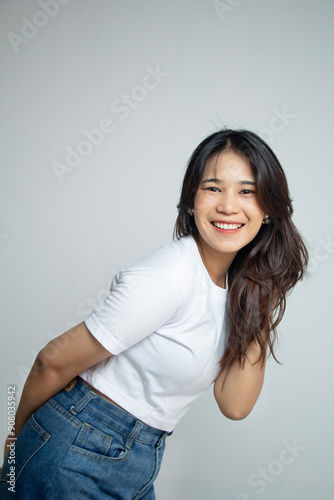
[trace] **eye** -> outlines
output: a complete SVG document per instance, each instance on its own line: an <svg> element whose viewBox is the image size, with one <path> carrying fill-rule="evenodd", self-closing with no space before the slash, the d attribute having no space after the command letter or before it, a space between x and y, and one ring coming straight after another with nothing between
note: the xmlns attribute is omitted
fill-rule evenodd
<svg viewBox="0 0 334 500"><path fill-rule="evenodd" d="M220 192L220 191L217 187L211 186L203 189L206 190L213 192Z"/></svg>
<svg viewBox="0 0 334 500"><path fill-rule="evenodd" d="M241 191L241 194L246 194L244 195L252 194L256 194L256 191L248 189L245 189Z"/></svg>

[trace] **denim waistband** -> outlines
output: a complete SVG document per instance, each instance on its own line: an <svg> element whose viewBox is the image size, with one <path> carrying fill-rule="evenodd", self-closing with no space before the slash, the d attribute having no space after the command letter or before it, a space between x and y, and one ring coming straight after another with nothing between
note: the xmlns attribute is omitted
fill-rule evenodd
<svg viewBox="0 0 334 500"><path fill-rule="evenodd" d="M78 377L59 393L59 397L55 396L52 398L64 407L64 395L68 403L66 409L74 416L79 416L80 411L85 410L90 413L96 418L107 425L124 434L128 434L130 430L136 428L136 435L135 439L141 442L154 445L163 438L164 438L172 433L151 427L138 419L134 416L101 396L88 386L82 378Z"/></svg>

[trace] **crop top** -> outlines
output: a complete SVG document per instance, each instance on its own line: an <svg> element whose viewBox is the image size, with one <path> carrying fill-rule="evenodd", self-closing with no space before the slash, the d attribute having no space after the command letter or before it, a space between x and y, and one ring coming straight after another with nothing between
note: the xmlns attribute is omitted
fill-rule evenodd
<svg viewBox="0 0 334 500"><path fill-rule="evenodd" d="M186 236L172 242L140 260L126 269L117 273L112 282L109 295L85 320L85 324L92 334L113 356L91 367L80 374L82 378L137 418L150 426L169 432L173 429L192 404L216 379L221 369L219 362L225 349L229 328L227 305L228 290L219 287L213 283L203 263L196 243L192 236Z"/></svg>

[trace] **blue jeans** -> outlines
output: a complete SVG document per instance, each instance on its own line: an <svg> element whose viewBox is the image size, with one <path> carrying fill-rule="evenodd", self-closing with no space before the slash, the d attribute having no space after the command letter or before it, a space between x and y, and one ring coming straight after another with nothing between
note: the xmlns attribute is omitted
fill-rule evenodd
<svg viewBox="0 0 334 500"><path fill-rule="evenodd" d="M129 500L140 499L151 500L155 499L153 482L158 475L165 446L165 438L169 433L153 428L143 423L130 414L98 395L86 385L82 379L78 378L49 400L33 414L18 436L15 447L15 493L10 490L10 465L6 459L2 471L0 485L0 499L18 498L24 500L106 499Z"/></svg>

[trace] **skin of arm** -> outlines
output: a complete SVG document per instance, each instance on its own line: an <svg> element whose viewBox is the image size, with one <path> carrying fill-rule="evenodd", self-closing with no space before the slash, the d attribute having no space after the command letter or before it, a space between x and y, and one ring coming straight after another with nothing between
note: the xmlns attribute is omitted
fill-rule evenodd
<svg viewBox="0 0 334 500"><path fill-rule="evenodd" d="M230 365L223 368L216 380L214 384L214 396L221 412L228 418L234 420L240 420L246 418L253 408L260 394L263 384L265 369L265 363L257 362L260 354L260 349L257 343L252 342L247 349L247 355L244 368L238 360L233 361Z"/></svg>
<svg viewBox="0 0 334 500"><path fill-rule="evenodd" d="M31 415L51 397L64 388L74 378L83 371L93 365L113 355L103 347L93 336L89 331L84 323L79 324L50 342L40 351L27 378L17 410L15 422L15 436L9 436L6 441L5 448L5 457L8 451L8 443L12 442L14 437L18 435L24 425Z"/></svg>

